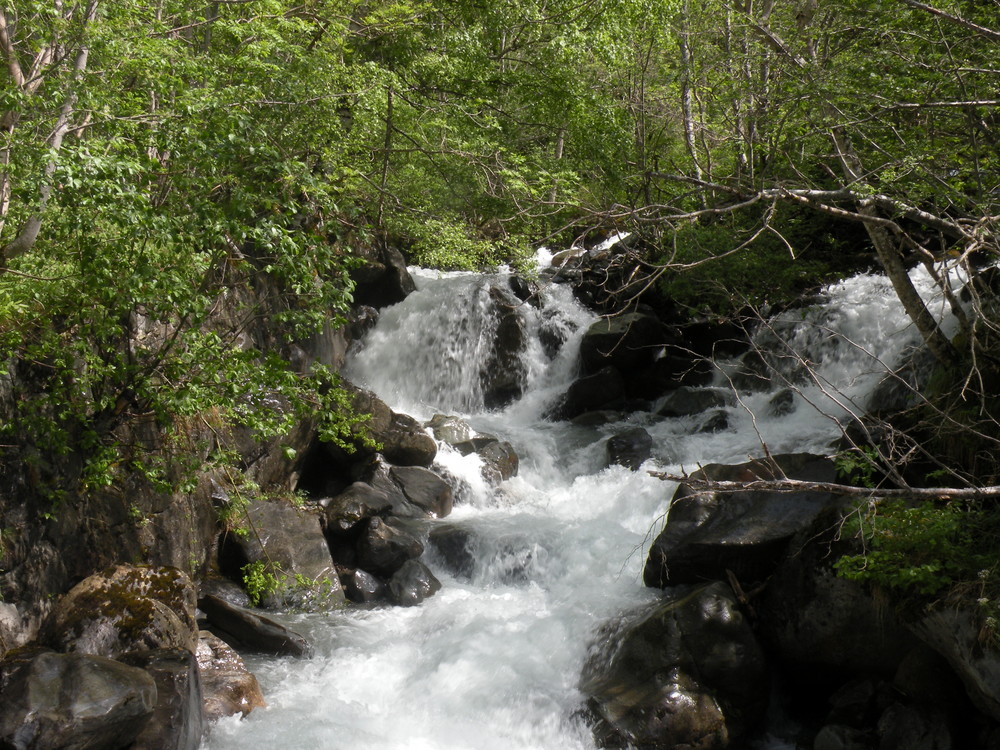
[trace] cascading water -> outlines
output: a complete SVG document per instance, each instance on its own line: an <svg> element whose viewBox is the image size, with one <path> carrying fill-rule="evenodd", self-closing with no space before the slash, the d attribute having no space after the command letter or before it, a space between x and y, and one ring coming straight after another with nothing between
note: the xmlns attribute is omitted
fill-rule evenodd
<svg viewBox="0 0 1000 750"><path fill-rule="evenodd" d="M797 350L795 365L784 371L795 387L794 404L779 416L768 408L773 392L742 393L729 414L729 429L699 434L694 418L658 419L644 412L598 428L543 420L542 413L572 380L580 337L594 317L575 304L568 288L554 285L544 290L541 309L524 305L528 341L522 366L526 385L523 396L501 411L484 410L481 372L497 322L488 315L490 286L506 280L466 274L434 274L417 271L418 291L387 311L349 366L348 378L373 389L396 410L427 420L436 413L459 414L476 429L512 442L520 457L520 473L496 490L482 482L477 458L442 447L438 462L466 486L452 515L435 523L454 524L470 534L478 558L468 574L451 576L430 551L424 558L444 584L441 591L417 607L351 608L330 614L286 615L287 623L313 640L317 654L309 660L250 658L270 705L243 720L227 719L214 726L206 746L214 750L290 747L355 750L564 750L595 747L591 734L576 713L584 700L576 685L592 639L599 625L621 612L656 599L658 592L641 586L645 549L658 530L674 487L641 471L606 465L605 440L626 427L643 425L654 438L654 456L644 468L675 472L707 462L740 462L764 452L827 451L846 415L863 411L865 398L884 373L917 340L885 279L862 275L826 290L824 303L773 319L768 333L773 351L786 351L782 339ZM726 385L733 369L721 364L717 384ZM551 341L566 339L554 357Z"/></svg>

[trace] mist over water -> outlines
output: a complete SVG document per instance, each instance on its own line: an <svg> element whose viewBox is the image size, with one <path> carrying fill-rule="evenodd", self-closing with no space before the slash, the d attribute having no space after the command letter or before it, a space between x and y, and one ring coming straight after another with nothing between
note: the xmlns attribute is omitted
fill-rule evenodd
<svg viewBox="0 0 1000 750"><path fill-rule="evenodd" d="M478 558L470 577L452 577L429 550L424 558L444 587L418 607L351 608L331 614L285 615L283 620L313 640L317 654L311 659L249 658L269 705L243 720L227 719L215 726L205 746L212 750L294 748L390 750L592 750L595 742L576 714L584 700L576 684L596 629L611 617L657 598L659 592L643 587L641 577L647 547L660 529L674 485L649 476L646 470L677 472L711 462L740 462L762 454L762 442L771 452L828 451L846 414L861 414L873 386L917 339L884 278L862 275L826 289L818 305L780 315L761 334L761 344L787 352L779 340L787 340L800 354L786 372L794 391L794 411L779 418L768 410L774 392L740 393L737 405L729 409L729 430L695 435L695 418L656 420L644 412L599 428L544 421L540 416L574 379L580 337L595 317L575 303L568 287L548 285L540 310L525 304L530 342L525 360L528 384L525 396L501 412L484 411L478 376L496 323L489 315L489 283L505 284L504 278L415 271L418 291L384 313L344 374L381 396L392 408L425 420L437 413L460 415L476 429L512 442L520 458L519 475L494 490L481 481L477 459L442 447L438 464L466 482L452 516L428 524L453 523L472 533ZM638 424L654 437L654 457L638 472L606 465L606 438ZM556 329L567 339L553 360L547 357L538 332ZM735 369L732 363L719 363L716 385L726 385Z"/></svg>

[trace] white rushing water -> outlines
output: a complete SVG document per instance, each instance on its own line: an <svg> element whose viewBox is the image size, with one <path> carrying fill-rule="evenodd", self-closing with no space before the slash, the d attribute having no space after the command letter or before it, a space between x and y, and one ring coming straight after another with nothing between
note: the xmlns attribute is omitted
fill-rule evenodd
<svg viewBox="0 0 1000 750"><path fill-rule="evenodd" d="M718 433L692 434L697 425L691 417L655 421L645 413L599 428L543 421L542 411L574 378L579 337L594 318L575 303L567 287L549 286L542 310L524 306L532 334L527 354L528 387L524 397L501 412L485 412L478 388L478 370L488 347L488 277L417 271L418 292L384 313L346 373L353 380L375 391L395 409L425 420L437 413L461 415L476 429L512 442L520 458L520 474L493 492L478 478L477 460L442 449L438 461L452 474L466 478L469 484L451 516L435 523L454 523L473 533L480 555L472 578L451 576L430 551L423 557L443 584L441 591L418 607L349 608L332 614L288 615L283 620L313 640L317 654L308 660L256 658L247 660L261 682L269 707L217 723L205 745L212 750L267 748L370 750L564 750L594 748L593 738L575 715L584 700L576 685L594 631L610 617L655 598L658 592L642 587L641 573L647 547L660 528L674 485L621 467L606 468L605 440L628 426L643 425L654 437L654 457L643 468L676 472L710 462L740 462L761 454L763 442L771 452L828 451L846 412L861 412L866 397L882 374L916 338L885 279L863 275L827 289L823 306L792 312L773 323L812 365L815 377L799 384L795 411L782 417L768 416L769 393L744 394L730 412L730 428ZM556 359L549 361L536 334L556 328L568 337Z"/></svg>

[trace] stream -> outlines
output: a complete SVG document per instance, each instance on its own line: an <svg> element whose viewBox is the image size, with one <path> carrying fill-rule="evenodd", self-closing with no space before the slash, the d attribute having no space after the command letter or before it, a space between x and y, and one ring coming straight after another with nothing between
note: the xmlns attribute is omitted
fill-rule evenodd
<svg viewBox="0 0 1000 750"><path fill-rule="evenodd" d="M528 382L523 396L502 411L484 410L478 375L490 339L489 284L506 284L504 277L412 270L419 289L403 302L386 310L344 372L349 379L374 391L394 409L426 422L435 414L459 415L477 430L513 443L520 458L519 474L495 489L481 480L476 454L464 457L442 445L437 466L461 480L452 515L429 523L454 524L472 533L478 554L470 575L453 575L429 547L423 558L444 586L418 607L351 607L329 614L285 614L280 619L312 640L316 654L307 660L249 657L246 662L259 678L269 707L215 724L204 746L210 750L273 748L371 750L593 750L595 740L578 714L585 698L578 690L579 674L598 626L616 615L656 599L660 592L641 585L646 550L661 528L674 485L650 476L646 470L681 472L709 462L739 463L764 452L828 452L847 414L862 414L867 395L917 338L885 278L864 274L825 289L818 304L773 318L763 337L791 343L801 359L789 363L790 377L807 361L813 374L797 382L793 411L777 417L768 406L774 392L742 393L729 412L729 429L699 434L695 417L664 419L642 412L600 427L548 421L540 417L576 376L579 339L595 317L576 303L568 286L544 283L541 309L525 305L529 337L524 363ZM639 472L607 464L606 439L632 426L643 426L654 438L654 455ZM553 359L542 342L555 331L565 341ZM733 363L718 362L716 383L726 386ZM761 747L786 747L765 740Z"/></svg>

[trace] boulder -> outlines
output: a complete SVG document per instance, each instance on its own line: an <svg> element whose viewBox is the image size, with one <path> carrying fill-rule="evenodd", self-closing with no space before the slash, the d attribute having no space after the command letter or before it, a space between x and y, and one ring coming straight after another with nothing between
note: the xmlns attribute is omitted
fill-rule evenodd
<svg viewBox="0 0 1000 750"><path fill-rule="evenodd" d="M730 428L729 412L721 409L710 411L699 424L696 431L701 434L722 432Z"/></svg>
<svg viewBox="0 0 1000 750"><path fill-rule="evenodd" d="M731 391L719 388L699 388L683 386L670 392L657 410L657 414L663 417L672 418L692 416L709 410L735 406L736 402L735 397Z"/></svg>
<svg viewBox="0 0 1000 750"><path fill-rule="evenodd" d="M261 564L273 575L275 585L262 596L265 606L329 606L343 601L343 594L322 528L320 514L313 509L301 507L278 501L256 500L251 502L246 511L247 534L230 533L226 535L220 554L223 570L232 577L242 577L246 564Z"/></svg>
<svg viewBox="0 0 1000 750"><path fill-rule="evenodd" d="M283 656L298 656L307 657L312 655L312 647L304 637L272 619L259 614L251 610L235 606L213 596L207 596L200 599L198 605L207 618L211 632L224 640L235 648L253 652Z"/></svg>
<svg viewBox="0 0 1000 750"><path fill-rule="evenodd" d="M429 534L428 543L449 572L459 578L470 579L475 571L477 562L474 546L474 538L470 531L463 527L450 524L436 525Z"/></svg>
<svg viewBox="0 0 1000 750"><path fill-rule="evenodd" d="M942 656L961 681L972 702L979 711L1000 723L1000 652L995 648L986 648L982 642L980 622L975 613L954 608L942 607L923 615L909 625L909 629L925 644Z"/></svg>
<svg viewBox="0 0 1000 750"><path fill-rule="evenodd" d="M337 496L325 501L325 527L328 532L345 533L356 527L363 520L390 512L393 507L393 502L386 493L364 482L355 482Z"/></svg>
<svg viewBox="0 0 1000 750"><path fill-rule="evenodd" d="M679 748L686 747L714 750L736 747L765 714L770 681L763 656L729 586L715 583L707 585L679 587L666 591L663 601L644 611L638 618L608 625L601 634L583 673L580 688L589 698L589 706L598 719L600 734L637 747Z"/></svg>
<svg viewBox="0 0 1000 750"><path fill-rule="evenodd" d="M122 662L143 669L152 676L156 687L156 701L152 716L135 741L129 746L129 750L196 750L200 747L205 727L203 712L203 699L197 659L194 653L179 649L160 649L152 651L134 652L123 657Z"/></svg>
<svg viewBox="0 0 1000 750"><path fill-rule="evenodd" d="M390 475L410 503L425 511L428 515L438 518L445 517L451 513L453 505L453 492L451 486L442 478L428 469L420 467L410 467L393 466L390 470Z"/></svg>
<svg viewBox="0 0 1000 750"><path fill-rule="evenodd" d="M255 709L266 705L257 679L246 667L241 657L224 641L208 631L201 631L196 654L202 690L204 720L209 722L238 713L245 716Z"/></svg>
<svg viewBox="0 0 1000 750"><path fill-rule="evenodd" d="M513 446L509 442L491 439L476 451L482 462L481 475L490 483L496 485L517 475L519 468L519 458Z"/></svg>
<svg viewBox="0 0 1000 750"><path fill-rule="evenodd" d="M16 605L6 602L0 602L0 659L8 651L23 645L27 640L22 619Z"/></svg>
<svg viewBox="0 0 1000 750"><path fill-rule="evenodd" d="M322 444L336 465L349 467L364 463L372 458L378 449L392 464L428 466L433 462L437 449L437 443L416 420L409 416L395 412L372 392L358 387L346 381L342 381L342 386L349 393L351 407L355 413L369 415L369 419L352 428L352 443L355 451L349 454L339 447L330 443Z"/></svg>
<svg viewBox="0 0 1000 750"><path fill-rule="evenodd" d="M593 374L609 366L615 367L619 372L629 372L649 366L657 359L668 339L665 329L656 317L639 312L634 312L602 318L592 324L584 334L580 346L580 357L584 374Z"/></svg>
<svg viewBox="0 0 1000 750"><path fill-rule="evenodd" d="M370 247L355 248L356 254L363 259L363 263L351 271L351 276L355 283L353 295L355 303L380 309L400 302L417 288L407 269L405 259L399 250L390 246L380 248Z"/></svg>
<svg viewBox="0 0 1000 750"><path fill-rule="evenodd" d="M366 529L357 542L356 549L357 566L371 573L388 579L409 560L419 557L423 552L423 545L419 539L404 528L397 519L384 519L377 517L368 520Z"/></svg>
<svg viewBox="0 0 1000 750"><path fill-rule="evenodd" d="M412 559L405 562L401 568L394 573L388 583L390 598L394 603L403 606L416 606L440 590L441 584L438 580L425 565L417 560Z"/></svg>
<svg viewBox="0 0 1000 750"><path fill-rule="evenodd" d="M580 378L572 383L560 401L549 413L552 418L563 420L570 420L587 412L610 409L620 406L625 398L625 382L620 372L615 367L606 367L591 375Z"/></svg>
<svg viewBox="0 0 1000 750"><path fill-rule="evenodd" d="M351 601L357 603L369 603L379 601L386 597L386 585L375 576L361 569L352 569L343 573L341 578L347 598Z"/></svg>
<svg viewBox="0 0 1000 750"><path fill-rule="evenodd" d="M891 679L908 653L917 645L917 639L902 625L894 609L872 597L862 584L839 576L833 568L834 561L843 554L857 551L849 540L842 539L839 533L848 510L832 508L820 514L791 540L785 557L775 569L763 591L754 600L758 637L797 692L828 691L859 675L868 675Z"/></svg>
<svg viewBox="0 0 1000 750"><path fill-rule="evenodd" d="M527 341L524 317L520 310L520 302L508 292L495 285L488 290L492 305L491 316L496 320L489 352L480 371L480 379L484 406L488 409L503 408L522 395L526 376L526 369L522 357Z"/></svg>
<svg viewBox="0 0 1000 750"><path fill-rule="evenodd" d="M43 627L42 641L56 650L94 654L113 658L130 651L164 648L179 648L194 652L198 632L195 617L196 589L187 575L176 568L120 565L88 577L75 586L59 601Z"/></svg>
<svg viewBox="0 0 1000 750"><path fill-rule="evenodd" d="M652 447L652 437L646 430L640 427L635 427L615 435L608 439L607 443L608 465L622 465L636 472L645 460L650 459Z"/></svg>
<svg viewBox="0 0 1000 750"><path fill-rule="evenodd" d="M796 533L810 526L824 508L843 505L843 499L826 492L790 492L759 490L726 492L702 491L682 483L676 490L669 509L665 527L651 547L644 572L645 585L656 587L713 580L726 580L729 570L743 583L763 580L773 571L783 556L789 541ZM691 479L744 482L783 476L791 479L830 482L836 478L835 466L828 458L807 454L785 454L733 466L712 464L694 473Z"/></svg>
<svg viewBox="0 0 1000 750"><path fill-rule="evenodd" d="M476 433L466 421L456 416L437 414L425 425L432 430L435 440L454 446L472 440Z"/></svg>
<svg viewBox="0 0 1000 750"><path fill-rule="evenodd" d="M23 664L9 676L0 701L0 746L25 750L51 750L57 748L72 750L116 750L129 746L140 734L153 713L157 694L153 678L144 670L99 655L80 653L42 653Z"/></svg>

